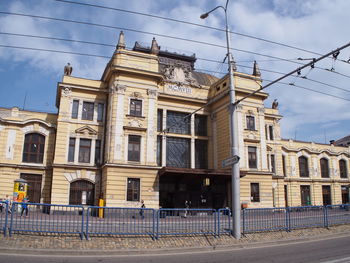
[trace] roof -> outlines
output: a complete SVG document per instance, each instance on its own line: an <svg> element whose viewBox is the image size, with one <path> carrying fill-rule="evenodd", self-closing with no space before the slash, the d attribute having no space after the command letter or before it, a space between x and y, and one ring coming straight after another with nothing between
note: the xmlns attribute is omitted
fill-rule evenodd
<svg viewBox="0 0 350 263"><path fill-rule="evenodd" d="M348 146L350 143L350 135L349 135L347 136L346 136L340 139L335 141L334 144L338 146Z"/></svg>
<svg viewBox="0 0 350 263"><path fill-rule="evenodd" d="M199 85L210 86L219 80L220 79L212 75L200 72L194 71L192 71L192 75L197 81Z"/></svg>

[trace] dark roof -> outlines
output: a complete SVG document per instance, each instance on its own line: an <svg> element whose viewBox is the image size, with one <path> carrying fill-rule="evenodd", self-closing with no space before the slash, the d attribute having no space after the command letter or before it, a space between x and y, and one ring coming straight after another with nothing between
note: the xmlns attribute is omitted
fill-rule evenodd
<svg viewBox="0 0 350 263"><path fill-rule="evenodd" d="M340 139L335 141L334 144L338 146L348 146L350 143L350 135L349 135L347 136L346 136Z"/></svg>
<svg viewBox="0 0 350 263"><path fill-rule="evenodd" d="M197 81L199 85L209 86L218 81L219 79L216 77L212 75L200 72L194 71L192 71L192 75Z"/></svg>

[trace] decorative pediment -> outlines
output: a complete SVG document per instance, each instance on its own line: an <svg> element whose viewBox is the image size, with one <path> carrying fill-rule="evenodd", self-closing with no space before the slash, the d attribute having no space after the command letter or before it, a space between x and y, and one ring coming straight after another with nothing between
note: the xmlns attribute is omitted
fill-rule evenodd
<svg viewBox="0 0 350 263"><path fill-rule="evenodd" d="M97 135L97 131L92 128L88 126L84 126L75 130L75 133L78 133L86 135Z"/></svg>

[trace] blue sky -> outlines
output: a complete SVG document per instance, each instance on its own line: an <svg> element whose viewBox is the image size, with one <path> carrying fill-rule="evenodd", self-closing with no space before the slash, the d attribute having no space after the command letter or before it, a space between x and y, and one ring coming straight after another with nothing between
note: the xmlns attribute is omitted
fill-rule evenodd
<svg viewBox="0 0 350 263"><path fill-rule="evenodd" d="M350 33L348 13L350 9L350 1L346 0L230 0L229 9L230 29L234 31L298 47L322 54L326 53L350 41L349 37ZM63 67L68 62L72 63L74 76L96 79L100 79L108 59L92 57L0 47L0 107L18 106L30 110L56 112L55 101L57 83L62 79ZM35 15L75 20L149 32L150 34L136 33L125 30L127 46L131 48L136 40L149 46L154 33L217 44L225 46L225 35L218 31L110 10L87 7L51 0L0 0L0 11ZM266 90L271 96L266 102L266 106L270 106L273 99L277 97L280 107L280 112L284 117L281 124L283 137L323 143L349 134L350 120L349 101L343 100L282 84L276 84ZM115 45L120 30L115 28L106 28L17 16L0 13L0 32L72 39ZM218 9L205 20L198 19L201 14L220 4L224 5L226 0L183 0L173 1L159 0L103 1L81 0L72 1L125 9L172 18L215 27L224 28L223 11ZM301 76L332 85L332 87L294 76L282 81L284 82L350 99L349 77L341 76L338 72L350 77L350 64L326 59L316 65L323 69L335 68L336 73L318 69L303 69ZM111 56L114 51L113 47L16 36L0 33L0 45L5 45L57 50ZM231 38L232 46L235 48L292 60L298 62L297 58L313 58L317 55L233 34ZM196 57L222 61L225 55L225 49L186 41L177 40L156 36L159 45L164 49L188 54L195 53ZM255 59L262 69L288 73L300 65L234 50L233 54L240 72L251 73L252 64ZM196 69L226 72L227 67L221 63L212 63L198 59ZM273 80L282 75L262 71L262 79ZM349 48L339 54L339 59L348 60L350 56Z"/></svg>

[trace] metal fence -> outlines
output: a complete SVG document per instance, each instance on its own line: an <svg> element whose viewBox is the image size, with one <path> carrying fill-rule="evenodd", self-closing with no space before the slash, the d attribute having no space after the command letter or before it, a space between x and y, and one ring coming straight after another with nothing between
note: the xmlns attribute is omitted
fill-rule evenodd
<svg viewBox="0 0 350 263"><path fill-rule="evenodd" d="M91 235L150 235L153 239L155 235L155 222L156 224L155 215L155 210L147 208L126 208L104 207L92 206L94 207L88 207L86 217L86 222L85 233L87 238Z"/></svg>
<svg viewBox="0 0 350 263"><path fill-rule="evenodd" d="M85 234L87 240L91 236L122 235L147 235L155 239L161 236L170 235L183 235L204 234L218 236L222 234L231 234L232 216L230 209L177 209L125 208L90 206L86 208L78 205L61 205L30 203L25 204L16 202L10 204L5 201L0 201L0 230L5 236L8 232L11 237L13 233L35 232L42 233L77 234L83 239ZM242 234L266 231L289 231L296 229L314 227L325 227L342 224L350 224L350 204L345 205L313 206L278 208L266 208L246 209L242 210Z"/></svg>
<svg viewBox="0 0 350 263"><path fill-rule="evenodd" d="M5 237L7 232L8 216L8 211L9 211L8 207L8 203L5 201L0 201L0 228L1 226L0 232L1 230Z"/></svg>
<svg viewBox="0 0 350 263"><path fill-rule="evenodd" d="M243 209L243 233L247 233L267 231L276 231L281 230L290 231L294 229L318 227L328 227L332 225L346 224L350 224L350 204L344 205L313 206L311 206L279 208L269 208L247 209Z"/></svg>
<svg viewBox="0 0 350 263"><path fill-rule="evenodd" d="M201 234L206 234L217 235L217 227L218 214L216 210L212 209L159 209L157 212L157 226L156 237L163 235L178 235Z"/></svg>
<svg viewBox="0 0 350 263"><path fill-rule="evenodd" d="M82 240L84 236L84 210L83 206L73 205L58 205L52 204L30 203L23 203L13 202L10 211L11 211L10 215L9 234L11 236L13 232L30 232L53 233L75 234L79 234Z"/></svg>

